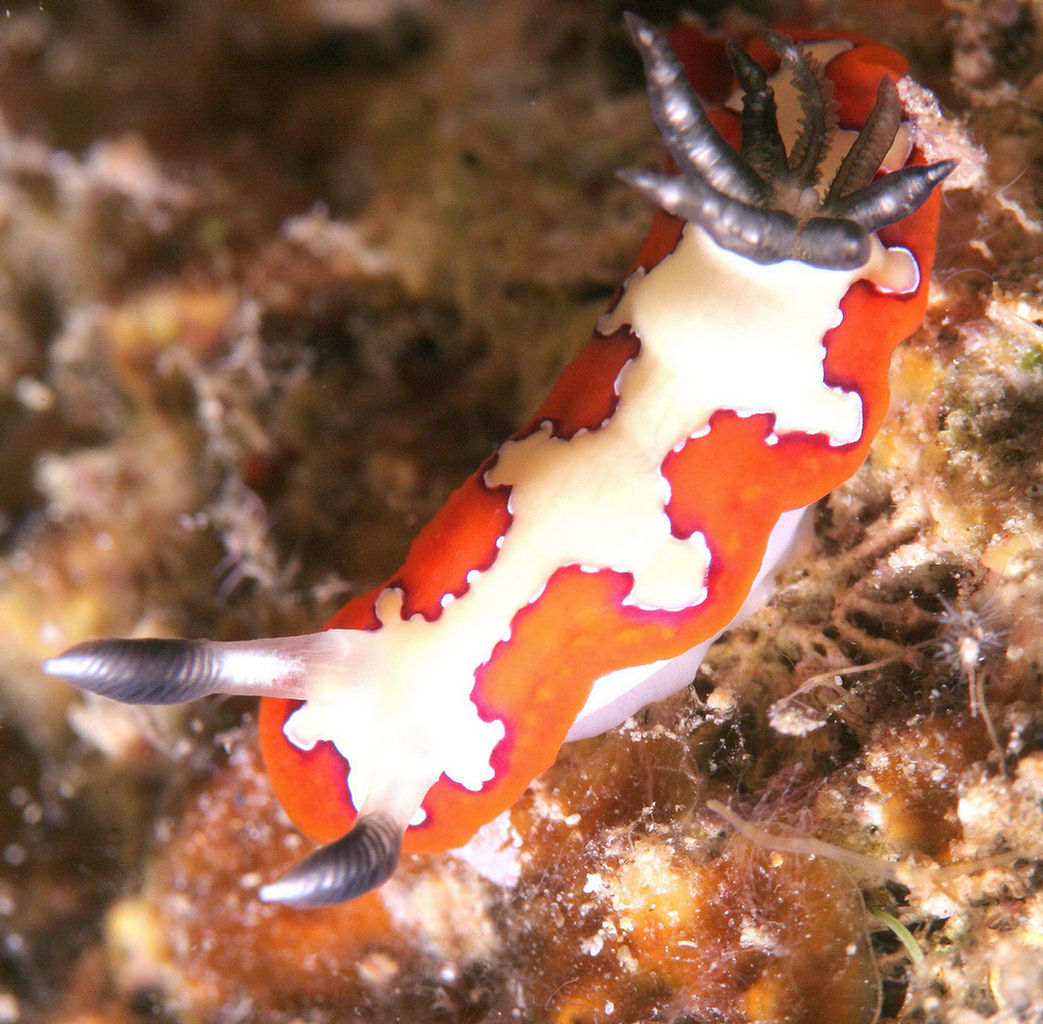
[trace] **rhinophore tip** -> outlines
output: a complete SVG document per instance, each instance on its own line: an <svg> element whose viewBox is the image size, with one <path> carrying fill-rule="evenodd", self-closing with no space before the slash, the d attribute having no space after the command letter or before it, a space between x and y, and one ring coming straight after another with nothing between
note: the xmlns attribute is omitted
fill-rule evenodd
<svg viewBox="0 0 1043 1024"><path fill-rule="evenodd" d="M134 640L96 640L84 642L45 662L44 671L86 691L128 703L169 704L189 701L213 692L220 673L220 664L211 646L205 642L162 639L138 639Z"/></svg>
<svg viewBox="0 0 1043 1024"><path fill-rule="evenodd" d="M388 879L398 865L403 831L388 815L377 813L360 816L352 830L338 840L319 848L280 879L261 888L259 894L261 901L284 904L299 908L323 907L347 901L374 889Z"/></svg>

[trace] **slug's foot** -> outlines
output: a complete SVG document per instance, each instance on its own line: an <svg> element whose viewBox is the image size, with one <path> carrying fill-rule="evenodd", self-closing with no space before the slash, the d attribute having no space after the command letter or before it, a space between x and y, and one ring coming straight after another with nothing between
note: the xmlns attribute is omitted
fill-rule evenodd
<svg viewBox="0 0 1043 1024"><path fill-rule="evenodd" d="M359 817L353 829L341 838L318 849L280 879L261 888L259 894L261 901L284 904L299 908L323 907L347 901L374 889L388 879L399 862L403 830L386 814L374 812Z"/></svg>
<svg viewBox="0 0 1043 1024"><path fill-rule="evenodd" d="M793 259L824 269L854 270L870 260L872 233L913 213L955 166L953 161L908 167L872 180L897 135L902 109L893 80L883 77L874 107L822 199L815 188L836 127L829 90L817 64L795 43L772 32L764 35L794 80L803 116L801 129L788 154L780 136L775 101L766 71L738 46L727 51L744 94L741 120L742 140L738 154L712 124L689 85L682 64L661 34L639 16L626 14L627 25L644 63L653 117L680 172L677 176L626 169L620 176L667 211L701 227L722 247L763 265Z"/></svg>

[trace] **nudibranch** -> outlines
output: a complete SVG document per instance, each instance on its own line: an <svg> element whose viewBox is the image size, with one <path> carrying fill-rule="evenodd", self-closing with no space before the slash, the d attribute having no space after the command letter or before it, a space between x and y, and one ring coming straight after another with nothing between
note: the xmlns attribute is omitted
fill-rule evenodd
<svg viewBox="0 0 1043 1024"><path fill-rule="evenodd" d="M762 601L766 583L793 542L807 507L858 470L887 410L889 354L918 326L925 307L939 207L936 185L953 169L950 161L926 164L913 146L895 83L907 70L901 56L864 38L766 33L747 50L680 28L669 41L632 14L627 21L644 64L654 117L676 172L626 171L622 176L660 207L634 268L588 341L527 426L493 453L417 537L402 568L382 586L349 602L321 631L304 636L226 643L156 639L90 641L48 661L46 670L84 689L134 704L184 702L213 693L261 694L260 738L275 793L301 828L322 846L259 894L265 900L312 907L350 899L384 882L406 852L455 848L511 805L566 740L596 734L691 680L710 642ZM725 48L738 87L733 97L721 72Z"/></svg>

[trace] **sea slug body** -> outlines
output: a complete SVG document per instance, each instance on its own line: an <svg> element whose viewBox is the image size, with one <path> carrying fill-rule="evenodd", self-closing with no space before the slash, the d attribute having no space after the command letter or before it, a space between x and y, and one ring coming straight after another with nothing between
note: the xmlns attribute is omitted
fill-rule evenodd
<svg viewBox="0 0 1043 1024"><path fill-rule="evenodd" d="M217 692L261 694L260 737L274 789L293 819L322 846L287 875L260 890L263 899L310 907L352 898L385 881L404 850L441 850L459 845L512 803L566 741L610 728L644 705L689 683L712 639L763 601L773 572L800 530L804 510L852 474L862 462L887 410L889 355L923 317L938 214L937 186L953 164L924 164L911 144L894 81L906 72L900 56L865 39L810 36L801 43L773 33L727 52L740 90L711 113L696 99L684 64L664 37L638 17L627 20L644 63L653 113L677 172L627 171L622 176L661 207L637 263L589 340L525 429L506 441L455 493L415 541L402 568L376 590L350 601L319 633L234 643L162 640L86 642L47 662L47 670L85 689L139 704L178 702ZM720 46L687 28L673 36L680 53Z"/></svg>

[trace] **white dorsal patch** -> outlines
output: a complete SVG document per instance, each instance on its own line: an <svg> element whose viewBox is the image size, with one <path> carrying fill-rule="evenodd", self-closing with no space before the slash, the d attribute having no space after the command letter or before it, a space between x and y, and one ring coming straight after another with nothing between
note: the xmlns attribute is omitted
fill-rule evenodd
<svg viewBox="0 0 1043 1024"><path fill-rule="evenodd" d="M603 424L566 440L553 436L551 424L501 447L485 483L510 488L511 523L488 570L468 574L469 589L456 600L444 601L438 620L402 619L402 595L392 588L381 593L375 610L382 627L374 631L342 631L351 653L337 682L327 678L309 689L307 702L290 716L284 729L289 740L304 750L321 740L331 740L351 765L351 792L365 813L380 809L405 825L442 773L465 788L477 790L493 778L492 752L507 730L504 722L483 720L471 698L476 671L490 658L497 643L510 636L513 616L538 597L557 568L572 565L631 574L634 582L626 602L643 608L678 610L703 602L710 549L701 533L684 540L672 536L665 506L669 493L660 468L668 453L707 431L713 412L768 413L775 417L773 437L793 431L824 435L833 446L858 441L863 426L861 397L825 383L823 335L841 321L840 299L859 277L896 292L915 287L915 264L905 251L887 251L874 239L870 263L856 271L825 270L790 260L765 267L720 248L701 230L688 224L675 251L648 272L633 274L617 307L598 322L604 336L628 324L641 343L638 355L625 365L616 382L618 407ZM648 652L668 657L680 652Z"/></svg>
<svg viewBox="0 0 1043 1024"><path fill-rule="evenodd" d="M862 405L860 395L825 384L823 335L838 321L839 302L851 284L866 272L825 270L792 260L765 266L720 248L700 229L687 225L678 248L646 275L631 281L616 309L601 319L597 328L605 335L628 323L642 342L642 354L627 372L662 375L663 389L649 396L647 415L658 417L669 404L688 407L690 428L683 439L706 427L713 412L725 408L743 415L774 413L776 433L801 432L827 435L834 446L857 441L862 431ZM647 339L655 339L653 349L658 367L644 358ZM625 402L615 416L627 411Z"/></svg>

